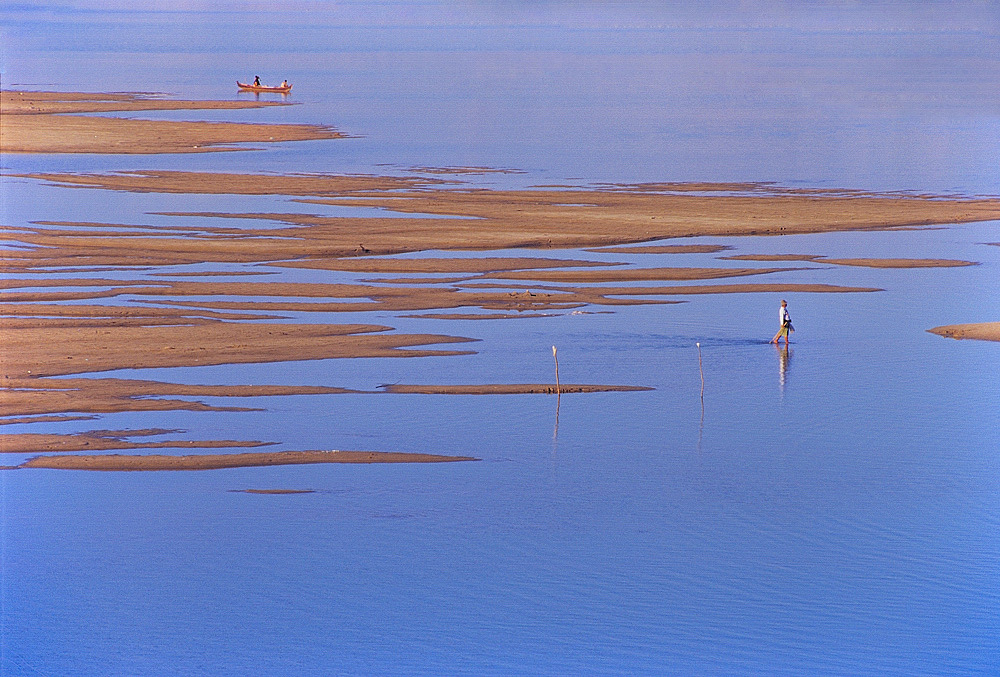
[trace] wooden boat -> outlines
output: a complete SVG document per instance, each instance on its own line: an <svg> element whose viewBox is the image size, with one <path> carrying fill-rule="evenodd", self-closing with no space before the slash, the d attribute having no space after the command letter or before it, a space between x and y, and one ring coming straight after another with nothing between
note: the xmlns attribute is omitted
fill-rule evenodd
<svg viewBox="0 0 1000 677"><path fill-rule="evenodd" d="M242 90L258 92L289 93L292 87L291 84L284 86L268 86L248 84L237 81L238 88Z"/></svg>

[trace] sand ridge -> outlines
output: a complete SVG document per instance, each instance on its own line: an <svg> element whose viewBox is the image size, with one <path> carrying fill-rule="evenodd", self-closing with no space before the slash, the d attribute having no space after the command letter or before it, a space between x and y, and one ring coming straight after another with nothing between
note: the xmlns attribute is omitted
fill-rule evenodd
<svg viewBox="0 0 1000 677"><path fill-rule="evenodd" d="M486 168L413 168L426 176L215 173L150 169L99 173L46 172L12 175L65 188L170 194L265 195L296 200L295 210L268 212L156 212L158 224L51 221L1 228L0 238L11 246L0 261L0 323L0 423L81 419L81 414L182 409L209 411L231 409L189 399L203 397L264 397L299 394L375 394L335 387L186 385L112 378L54 378L125 368L153 368L334 358L456 356L472 352L444 347L475 339L435 334L401 334L382 324L313 324L289 318L289 313L429 311L427 319L492 319L559 315L590 306L681 303L661 297L727 293L857 293L879 289L825 284L768 283L625 286L628 282L701 282L718 278L799 270L794 268L639 268L625 263L523 256L389 258L385 255L467 251L591 248L601 254L708 254L729 248L721 245L638 244L682 237L766 235L915 227L1000 219L1000 199L821 189L792 189L765 183L674 183L541 187L513 190L473 188L456 177L486 172ZM131 94L1 95L4 152L204 152L246 142L337 138L335 130L317 126L155 121L73 114L209 108L254 108L257 102L184 102ZM292 463L408 461L411 455L372 456L373 452L277 452L191 456L76 455L33 459L22 466L114 470L199 469ZM52 450L146 448L169 443L128 440L144 431L95 431L79 436L0 437L18 449ZM199 272L175 267L235 263L242 273L288 273L291 268L354 274L431 276L327 283L232 279L226 271ZM385 395L553 394L554 384L389 385L376 391ZM931 259L827 259L823 256L773 256L754 260L904 267L972 264ZM641 391L641 386L565 384L560 393ZM331 216L329 208L365 207L364 216ZM241 446L261 443L218 440L174 445ZM77 271L89 276L55 278L51 274ZM88 277L98 270L123 274ZM490 312L439 312L475 308ZM372 216L371 207L393 214Z"/></svg>
<svg viewBox="0 0 1000 677"><path fill-rule="evenodd" d="M959 267L980 265L976 262L963 260L928 258L917 259L913 258L830 258L820 255L790 254L767 255L755 254L719 257L720 259L746 261L804 261L836 265L878 268L920 268Z"/></svg>
<svg viewBox="0 0 1000 677"><path fill-rule="evenodd" d="M369 464L374 463L436 463L480 460L473 457L394 452L354 451L286 451L282 452L264 452L176 456L168 455L125 455L113 454L87 455L37 456L17 465L16 469L37 468L102 471L176 471L209 470L250 467L329 463Z"/></svg>
<svg viewBox="0 0 1000 677"><path fill-rule="evenodd" d="M894 228L1000 219L1000 198L949 198L929 199L907 196L801 194L795 191L715 196L579 189L565 190L473 190L427 185L415 190L399 189L401 178L369 177L369 190L337 189L333 178L140 171L126 174L30 174L25 176L62 185L127 191L291 195L328 195L301 199L318 207L316 214L270 213L170 212L177 217L271 221L274 226L257 230L252 240L234 239L181 244L184 249L198 249L207 261L304 260L394 254L430 250L488 250L522 248L547 249L611 246L677 237L765 235ZM395 217L334 217L322 215L323 205L377 207L397 212ZM146 238L152 254L169 256L154 238ZM70 237L68 241L79 246L98 243ZM42 232L28 241L44 244ZM571 201L592 206L566 206Z"/></svg>
<svg viewBox="0 0 1000 677"><path fill-rule="evenodd" d="M926 330L932 333L942 336L955 339L972 339L990 341L1000 341L1000 322L983 322L979 323L958 324L941 326Z"/></svg>
<svg viewBox="0 0 1000 677"><path fill-rule="evenodd" d="M81 114L166 110L203 110L244 109L287 105L274 102L240 101L183 101L158 98L140 94L71 94L44 92L0 91L0 146L4 153L83 153L118 154L194 153L242 149L235 144L281 142L340 138L344 135L328 127L302 124L259 124L216 122L193 122L139 119Z"/></svg>
<svg viewBox="0 0 1000 677"><path fill-rule="evenodd" d="M125 439L134 436L159 435L178 431L140 430L132 431L93 431L76 434L38 434L34 433L0 434L0 453L74 452L79 451L95 451L164 448L214 448L259 447L275 443L269 442L238 440L171 440L151 442L136 442Z"/></svg>

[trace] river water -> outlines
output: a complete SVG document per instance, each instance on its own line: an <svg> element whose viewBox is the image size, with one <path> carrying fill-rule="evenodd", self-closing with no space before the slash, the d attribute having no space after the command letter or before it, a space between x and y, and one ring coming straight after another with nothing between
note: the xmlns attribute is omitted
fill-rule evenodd
<svg viewBox="0 0 1000 677"><path fill-rule="evenodd" d="M684 241L733 246L731 253L800 253L842 257L939 257L977 261L971 267L897 270L815 265L749 281L820 282L884 289L861 294L786 294L797 330L788 351L769 345L779 298L771 294L689 295L682 304L613 307L614 312L491 322L405 318L393 313L308 314L297 321L385 323L399 330L473 336L475 355L404 360L337 360L116 372L112 375L180 382L329 385L371 390L384 383L532 383L552 381L551 345L558 345L562 382L644 384L655 391L566 396L335 395L205 401L263 407L265 411L124 413L64 424L4 426L6 432L75 432L93 429L171 428L183 439L264 439L283 449L363 449L473 455L483 461L440 465L296 466L183 473L95 473L37 470L0 473L2 580L0 675L269 674L989 674L1000 666L1000 541L1000 345L947 340L924 331L942 324L1000 319L1000 225L994 222L926 230ZM142 113L142 117L327 123L355 137L247 152L178 156L3 156L4 172L158 169L399 173L413 166L489 166L522 171L461 178L490 187L644 181L775 181L782 185L995 194L1000 183L1000 61L996 9L986 4L727 6L664 8L658 4L308 4L99 6L69 3L0 7L4 88L163 92L194 98L237 98L232 79L291 80L295 107L237 112ZM129 195L61 188L7 178L1 193L4 225L63 219L131 223L182 222L152 211L315 210L279 197ZM707 255L627 255L564 251L543 255L633 262L636 266L743 266ZM281 268L273 279L328 281L340 276ZM252 495L230 491L248 488L314 489L310 495ZM706 392L702 401L696 342L701 344Z"/></svg>

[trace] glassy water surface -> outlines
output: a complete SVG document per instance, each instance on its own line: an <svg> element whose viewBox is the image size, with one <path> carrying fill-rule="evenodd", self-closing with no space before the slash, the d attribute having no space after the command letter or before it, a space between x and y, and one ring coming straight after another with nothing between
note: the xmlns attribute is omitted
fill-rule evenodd
<svg viewBox="0 0 1000 677"><path fill-rule="evenodd" d="M651 392L550 396L337 395L205 400L264 411L128 413L46 426L44 432L161 427L181 430L173 439L258 439L280 443L274 449L367 449L474 455L478 463L405 466L298 466L185 473L84 473L37 470L2 473L2 674L741 674L987 674L998 666L1000 353L995 343L949 341L924 332L935 325L1000 318L998 223L913 231L691 240L734 247L730 252L967 259L981 265L961 268L898 270L815 265L750 281L822 282L884 289L870 294L786 294L797 330L788 351L769 345L778 298L770 294L688 296L680 304L612 307L613 313L498 321L446 321L384 313L302 314L295 321L360 322L476 338L475 355L404 360L339 360L115 372L111 375L179 382L331 385L371 390L384 383L535 383L552 381L551 345L558 345L562 382L644 384ZM293 108L226 113L225 119L331 124L357 138L194 157L3 156L4 172L158 169L396 173L413 166L492 166L526 173L461 177L486 186L662 180L775 181L783 185L995 194L1000 94L995 9L970 3L943 15L931 3L753 16L642 6L359 4L320 11L118 11L68 4L57 11L4 7L3 87L94 91L157 90L185 97L235 98L231 80L253 76L294 82ZM60 220L179 225L204 222L150 211L334 211L277 197L135 195L57 188L5 177L2 204L5 226ZM652 266L743 266L708 255L621 255L568 251L543 254ZM336 282L340 275L282 269L268 279ZM230 490L274 487L317 490L303 495L247 495ZM696 341L702 346L706 397L701 401ZM38 426L11 426L4 432L43 432ZM212 119L205 112L155 116Z"/></svg>

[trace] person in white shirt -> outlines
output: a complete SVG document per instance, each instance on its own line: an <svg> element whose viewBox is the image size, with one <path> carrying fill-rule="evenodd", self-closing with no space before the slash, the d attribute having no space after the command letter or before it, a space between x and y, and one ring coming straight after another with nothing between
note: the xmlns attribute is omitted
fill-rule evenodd
<svg viewBox="0 0 1000 677"><path fill-rule="evenodd" d="M782 300L779 312L780 326L779 330L772 339L770 343L777 344L783 336L787 347L790 333L794 331L787 308L787 301Z"/></svg>

